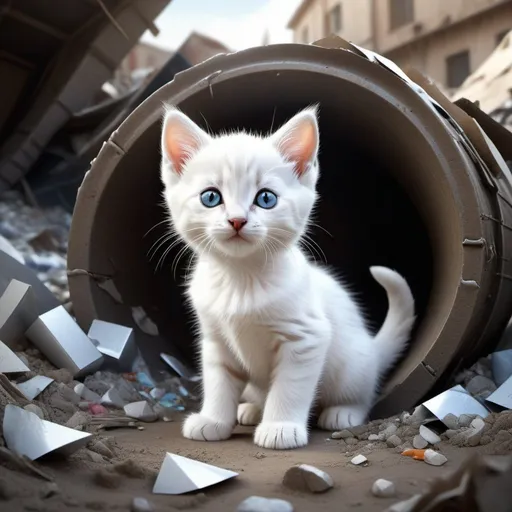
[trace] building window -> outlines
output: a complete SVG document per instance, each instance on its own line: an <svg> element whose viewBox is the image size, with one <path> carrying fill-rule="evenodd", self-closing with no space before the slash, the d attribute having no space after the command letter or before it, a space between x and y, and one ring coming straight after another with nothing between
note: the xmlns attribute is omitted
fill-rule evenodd
<svg viewBox="0 0 512 512"><path fill-rule="evenodd" d="M510 29L508 29L499 33L496 37L496 46L498 46L507 35L509 33Z"/></svg>
<svg viewBox="0 0 512 512"><path fill-rule="evenodd" d="M414 22L414 0L389 0L389 6L390 28L392 31L406 25L410 24Z"/></svg>
<svg viewBox="0 0 512 512"><path fill-rule="evenodd" d="M301 32L301 39L302 43L309 43L309 36L308 27L304 27Z"/></svg>
<svg viewBox="0 0 512 512"><path fill-rule="evenodd" d="M470 56L469 51L466 50L450 56L446 58L447 86L450 88L459 88L465 80L470 74Z"/></svg>
<svg viewBox="0 0 512 512"><path fill-rule="evenodd" d="M325 20L325 29L326 35L335 34L339 33L342 28L342 9L341 4L338 4L327 12Z"/></svg>

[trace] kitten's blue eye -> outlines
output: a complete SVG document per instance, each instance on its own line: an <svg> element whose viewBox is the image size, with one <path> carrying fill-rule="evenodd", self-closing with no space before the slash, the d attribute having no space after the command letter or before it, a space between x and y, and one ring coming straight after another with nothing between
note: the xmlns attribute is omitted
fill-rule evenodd
<svg viewBox="0 0 512 512"><path fill-rule="evenodd" d="M200 198L201 202L205 207L210 208L216 207L222 203L222 197L220 193L217 189L212 188L208 189L201 193Z"/></svg>
<svg viewBox="0 0 512 512"><path fill-rule="evenodd" d="M277 203L277 195L271 191L267 189L261 189L257 194L253 203L264 209L271 209L275 207Z"/></svg>

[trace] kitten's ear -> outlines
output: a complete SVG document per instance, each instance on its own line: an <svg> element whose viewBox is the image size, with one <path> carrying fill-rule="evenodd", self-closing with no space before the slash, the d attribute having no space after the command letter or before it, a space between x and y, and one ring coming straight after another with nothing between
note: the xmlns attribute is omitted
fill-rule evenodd
<svg viewBox="0 0 512 512"><path fill-rule="evenodd" d="M210 136L197 125L188 117L180 111L174 107L166 106L162 132L161 144L162 154L168 159L172 166L172 170L176 173L180 175L188 159L198 152L202 147L210 142Z"/></svg>
<svg viewBox="0 0 512 512"><path fill-rule="evenodd" d="M271 139L284 158L295 163L295 169L299 177L307 172L317 156L319 144L319 132L317 116L317 105L301 111L280 128L275 134L271 136Z"/></svg>

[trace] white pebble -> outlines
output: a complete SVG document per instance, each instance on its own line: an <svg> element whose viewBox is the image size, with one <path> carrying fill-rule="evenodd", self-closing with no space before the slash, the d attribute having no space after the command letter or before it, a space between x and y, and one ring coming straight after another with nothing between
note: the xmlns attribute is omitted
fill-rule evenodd
<svg viewBox="0 0 512 512"><path fill-rule="evenodd" d="M444 465L447 461L447 458L442 454L431 449L427 449L424 454L424 459L426 463L435 466L440 466Z"/></svg>
<svg viewBox="0 0 512 512"><path fill-rule="evenodd" d="M369 441L379 441L381 439L379 435L375 434L370 434L368 438Z"/></svg>
<svg viewBox="0 0 512 512"><path fill-rule="evenodd" d="M437 444L441 442L441 438L434 432L423 425L421 425L419 429L419 433L428 443L433 445Z"/></svg>
<svg viewBox="0 0 512 512"><path fill-rule="evenodd" d="M424 449L428 446L428 442L420 435L416 435L413 439L413 447L416 449Z"/></svg>
<svg viewBox="0 0 512 512"><path fill-rule="evenodd" d="M139 497L137 497L133 499L131 507L131 511L134 512L151 512L155 511L153 506L147 499Z"/></svg>
<svg viewBox="0 0 512 512"><path fill-rule="evenodd" d="M294 509L292 504L287 501L279 499L272 499L256 496L251 496L239 504L237 508L237 512L293 512Z"/></svg>
<svg viewBox="0 0 512 512"><path fill-rule="evenodd" d="M393 482L383 479L378 479L373 483L371 490L373 495L377 497L381 497L388 498L394 497L396 494L396 490L395 485Z"/></svg>
<svg viewBox="0 0 512 512"><path fill-rule="evenodd" d="M286 472L283 478L283 485L292 489L304 491L309 491L313 493L319 493L324 492L333 487L333 480L329 474L313 466L305 464L301 464L292 467Z"/></svg>
<svg viewBox="0 0 512 512"><path fill-rule="evenodd" d="M369 461L368 460L364 455L359 454L352 459L351 462L354 465L360 465L365 464Z"/></svg>

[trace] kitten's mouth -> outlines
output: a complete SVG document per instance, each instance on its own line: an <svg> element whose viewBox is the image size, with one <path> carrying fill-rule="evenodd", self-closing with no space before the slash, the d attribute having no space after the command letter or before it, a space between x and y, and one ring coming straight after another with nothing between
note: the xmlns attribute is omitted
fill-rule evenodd
<svg viewBox="0 0 512 512"><path fill-rule="evenodd" d="M249 241L245 238L239 233L236 233L229 238L228 237L228 241L239 241L241 240L245 242L247 242Z"/></svg>

